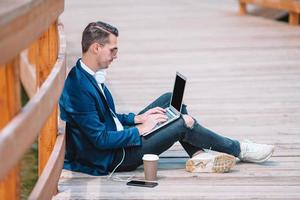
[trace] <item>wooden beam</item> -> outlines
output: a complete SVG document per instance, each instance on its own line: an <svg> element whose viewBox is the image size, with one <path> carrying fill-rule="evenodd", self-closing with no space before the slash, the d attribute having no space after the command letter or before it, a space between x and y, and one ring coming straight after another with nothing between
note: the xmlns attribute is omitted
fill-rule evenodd
<svg viewBox="0 0 300 200"><path fill-rule="evenodd" d="M39 40L37 40L31 44L28 50L28 59L29 63L35 66L36 64L36 58L38 57L39 53Z"/></svg>
<svg viewBox="0 0 300 200"><path fill-rule="evenodd" d="M1 87L0 106L1 113L0 122L0 129L4 127L10 120L12 118L17 114L21 107L20 91L19 68L19 57L17 57L0 69L0 89ZM5 178L1 180L0 185L0 199L10 199L14 200L19 198L19 168L18 163L14 168L13 167ZM4 164L1 162L1 166Z"/></svg>
<svg viewBox="0 0 300 200"><path fill-rule="evenodd" d="M298 17L300 16L299 13L290 12L289 15L289 24L292 25L299 25L300 18Z"/></svg>
<svg viewBox="0 0 300 200"><path fill-rule="evenodd" d="M36 57L37 62L36 69L37 82L37 86L41 86L47 78L53 67L58 55L58 41L57 22L54 22L39 40L39 54L37 58ZM50 156L55 144L57 132L57 123L58 125L57 116L57 107L56 105L52 113L45 124L39 135L38 146L39 151L38 153L39 157L38 172L40 176Z"/></svg>
<svg viewBox="0 0 300 200"><path fill-rule="evenodd" d="M41 199L51 199L57 192L57 184L63 167L65 150L65 133L64 128L61 129L63 129L57 137L55 145L48 162L47 163L44 170L43 171L38 180L28 199L30 200Z"/></svg>
<svg viewBox="0 0 300 200"><path fill-rule="evenodd" d="M28 56L27 57L28 52L26 51L27 52L22 52L20 58L20 76L21 82L29 98L32 98L36 92L36 72L35 65L29 63Z"/></svg>
<svg viewBox="0 0 300 200"><path fill-rule="evenodd" d="M247 12L246 3L239 1L239 13L240 15L244 15L248 13Z"/></svg>
<svg viewBox="0 0 300 200"><path fill-rule="evenodd" d="M8 12L0 13L0 64L4 64L17 55L31 44L44 33L47 29L58 17L62 13L64 9L64 0L31 0L33 1L28 1L22 5ZM5 2L0 2L0 7L2 7L2 4L8 4Z"/></svg>
<svg viewBox="0 0 300 200"><path fill-rule="evenodd" d="M56 106L64 84L66 68L65 67L65 55L66 41L62 31L62 25L60 25L60 41L59 39L60 48L57 60L54 67L44 83L39 89L39 90L19 113L0 131L0 161L1 165L0 170L0 179L4 178L12 167L15 166L34 141L44 124L53 111L54 107ZM8 158L7 155L11 155Z"/></svg>
<svg viewBox="0 0 300 200"><path fill-rule="evenodd" d="M296 13L300 13L300 1L298 0L239 0L240 3L253 4L264 7L276 9L281 9L294 12Z"/></svg>

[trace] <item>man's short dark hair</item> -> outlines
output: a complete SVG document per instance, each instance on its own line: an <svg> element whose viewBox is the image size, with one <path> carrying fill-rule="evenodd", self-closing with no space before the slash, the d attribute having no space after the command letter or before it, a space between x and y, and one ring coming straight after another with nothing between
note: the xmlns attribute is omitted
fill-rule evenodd
<svg viewBox="0 0 300 200"><path fill-rule="evenodd" d="M100 21L96 22L90 22L84 30L82 36L82 42L81 40L82 48L82 53L84 53L88 50L92 43L97 42L101 44L105 44L108 42L109 34L112 34L118 37L118 29L109 24Z"/></svg>

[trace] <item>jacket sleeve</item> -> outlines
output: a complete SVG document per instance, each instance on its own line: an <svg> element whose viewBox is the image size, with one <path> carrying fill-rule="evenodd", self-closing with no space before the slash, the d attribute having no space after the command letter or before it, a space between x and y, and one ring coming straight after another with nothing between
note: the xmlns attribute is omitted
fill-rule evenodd
<svg viewBox="0 0 300 200"><path fill-rule="evenodd" d="M82 133L86 135L89 140L94 144L94 146L100 149L114 149L123 147L136 146L141 145L141 138L139 135L138 129L135 127L129 128L122 131L108 131L106 127L104 122L100 120L98 110L97 112L95 101L95 97L86 90L73 87L67 87L63 92L60 99L61 117L64 120L72 124L79 129ZM135 116L129 115L126 120L130 121Z"/></svg>
<svg viewBox="0 0 300 200"><path fill-rule="evenodd" d="M127 114L116 114L118 118L122 125L125 125L130 126L135 125L134 121L135 115L134 113L131 113Z"/></svg>
<svg viewBox="0 0 300 200"><path fill-rule="evenodd" d="M121 131L108 131L104 123L100 121L100 120L96 111L86 111L88 112L73 113L71 114L74 121L79 127L80 129L97 148L102 149L114 149L124 147L137 146L141 145L141 139L139 135L138 129L135 127L125 129Z"/></svg>

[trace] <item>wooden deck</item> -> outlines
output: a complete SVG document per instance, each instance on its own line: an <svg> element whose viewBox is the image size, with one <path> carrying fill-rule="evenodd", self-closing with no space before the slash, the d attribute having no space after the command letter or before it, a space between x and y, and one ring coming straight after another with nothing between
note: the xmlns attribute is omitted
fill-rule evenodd
<svg viewBox="0 0 300 200"><path fill-rule="evenodd" d="M158 176L159 186L152 189L126 186L125 182L110 181L105 177L95 177L63 170L59 184L59 194L53 199L300 199L300 27L294 27L274 20L252 16L237 16L238 5L236 0L168 0L164 1L154 0L150 1L146 0L126 1L119 0L107 1L91 0L87 2L78 0L67 0L63 17L67 38L68 67L72 65L80 55L80 46L81 32L88 22L98 20L110 22L120 28L119 47L119 56L109 70L108 80L119 112L138 111L163 92L171 90L174 79L175 72L180 71L189 78L185 97L190 113L205 126L219 133L241 140L246 138L258 142L276 145L275 155L265 164L238 163L230 174L192 174L183 170L187 156L178 144L174 145L171 150L160 156ZM143 178L143 168L130 173L117 173L115 176Z"/></svg>

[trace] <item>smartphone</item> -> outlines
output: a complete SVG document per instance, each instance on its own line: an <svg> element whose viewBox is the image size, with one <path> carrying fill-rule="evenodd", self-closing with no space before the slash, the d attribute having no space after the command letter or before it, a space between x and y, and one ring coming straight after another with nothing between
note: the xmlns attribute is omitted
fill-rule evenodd
<svg viewBox="0 0 300 200"><path fill-rule="evenodd" d="M132 180L128 182L127 181L127 185L134 186L146 187L150 187L152 188L158 185L158 183L156 182L140 181L141 180Z"/></svg>

